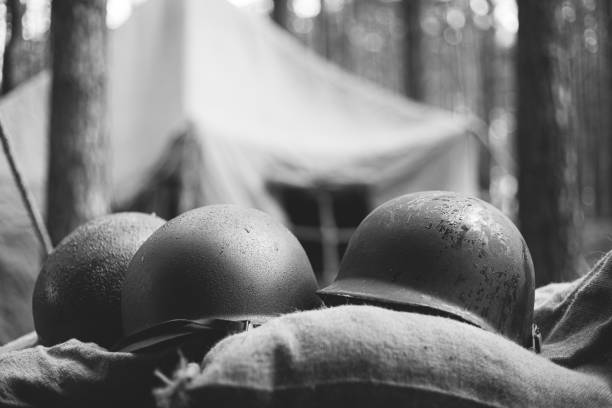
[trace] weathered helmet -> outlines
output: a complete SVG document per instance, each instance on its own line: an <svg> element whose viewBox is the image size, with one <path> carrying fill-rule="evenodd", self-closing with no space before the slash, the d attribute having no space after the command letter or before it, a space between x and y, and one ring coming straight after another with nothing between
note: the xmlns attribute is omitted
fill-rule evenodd
<svg viewBox="0 0 612 408"><path fill-rule="evenodd" d="M463 321L502 335L522 345L531 346L534 297L534 272L530 253L522 236L514 224L495 207L479 199L450 192L430 191L405 195L384 203L369 214L358 227L351 238L335 282L318 292L326 304L353 303L373 303L393 308L442 315Z"/></svg>
<svg viewBox="0 0 612 408"><path fill-rule="evenodd" d="M33 294L33 311L34 325L42 345L49 346L74 338L84 341L93 341L105 347L113 345L122 335L120 303L121 286L130 261L142 243L158 228L164 224L164 220L153 215L132 212L115 214L99 217L80 226L63 239L45 260L36 282Z"/></svg>
<svg viewBox="0 0 612 408"><path fill-rule="evenodd" d="M124 333L128 338L119 348L125 351L132 351L153 343L203 329L232 331L242 328L240 323L299 310L312 309L322 305L316 294L317 286L312 268L303 248L293 234L279 222L263 212L232 205L210 205L189 211L169 221L143 244L131 261L122 291L122 314Z"/></svg>

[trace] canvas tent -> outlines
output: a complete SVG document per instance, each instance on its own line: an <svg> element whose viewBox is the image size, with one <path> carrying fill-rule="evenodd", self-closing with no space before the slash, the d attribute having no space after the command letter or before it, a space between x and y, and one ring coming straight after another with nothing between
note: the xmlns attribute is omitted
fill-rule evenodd
<svg viewBox="0 0 612 408"><path fill-rule="evenodd" d="M116 197L121 200L133 193L168 145L171 135L188 120L195 124L203 146L205 168L202 177L203 189L207 202L232 202L258 207L280 215L280 209L268 192L267 184L270 179L298 186L358 184L368 186L374 205L403 192L434 188L476 193L474 146L467 133L468 121L464 118L401 98L345 73L315 56L265 18L247 15L222 0L151 0L138 7L127 23L111 33L109 50L110 62L110 132L113 144L113 177ZM0 103L0 114L13 140L30 182L40 187L46 168L45 147L49 75L43 74Z"/></svg>
<svg viewBox="0 0 612 408"><path fill-rule="evenodd" d="M256 204L273 212L274 202L267 201L266 180L271 178L297 186L311 187L322 184L362 184L369 186L374 205L400 193L429 188L443 188L475 193L475 160L466 144L466 120L447 113L397 97L343 72L313 55L266 19L248 17L222 1L187 1L182 3L185 9L186 83L185 108L189 116L206 135L206 146L209 180L204 192L211 200L222 201L229 198L249 205L258 197ZM215 16L214 22L204 19L206 15ZM223 163L236 163L231 168Z"/></svg>

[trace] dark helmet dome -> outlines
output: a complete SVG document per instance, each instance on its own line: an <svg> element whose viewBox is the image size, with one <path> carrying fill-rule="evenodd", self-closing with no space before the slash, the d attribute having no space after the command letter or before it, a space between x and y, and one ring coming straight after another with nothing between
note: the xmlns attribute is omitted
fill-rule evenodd
<svg viewBox="0 0 612 408"><path fill-rule="evenodd" d="M41 343L47 347L74 338L87 342L92 341L108 348L122 336L121 311L121 288L130 261L142 243L158 228L166 221L154 215L132 212L104 215L80 226L63 239L47 257L37 278L33 294L33 312L34 324Z"/></svg>
<svg viewBox="0 0 612 408"><path fill-rule="evenodd" d="M311 265L302 246L287 228L267 214L257 210L231 205L210 205L191 210L169 221L143 244L131 261L122 292L122 310L124 334L129 335L170 320L179 319L247 319L259 316L269 316L318 307L321 303L316 295L317 285Z"/></svg>

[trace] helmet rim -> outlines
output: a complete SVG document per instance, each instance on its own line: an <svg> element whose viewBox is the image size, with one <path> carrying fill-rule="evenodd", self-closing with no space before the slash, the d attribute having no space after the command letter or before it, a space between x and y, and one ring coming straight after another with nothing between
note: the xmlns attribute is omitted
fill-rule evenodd
<svg viewBox="0 0 612 408"><path fill-rule="evenodd" d="M428 309L432 311L439 311L443 315L475 326L487 331L500 334L498 330L486 322L483 318L468 310L438 297L426 294L421 291L407 287L399 287L380 280L364 278L348 278L341 281L335 282L316 293L324 300L332 297L343 298L348 301L355 300L383 304L393 309Z"/></svg>

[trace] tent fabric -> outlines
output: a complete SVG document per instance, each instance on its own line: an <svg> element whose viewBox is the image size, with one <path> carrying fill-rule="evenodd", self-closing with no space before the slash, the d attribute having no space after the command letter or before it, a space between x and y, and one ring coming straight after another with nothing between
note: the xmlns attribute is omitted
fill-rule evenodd
<svg viewBox="0 0 612 408"><path fill-rule="evenodd" d="M7 161L0 152L0 345L34 329L31 311L31 302L34 283L39 269L42 252L20 197L18 190L13 181ZM46 117L48 109L46 104L39 102L37 98L45 100L46 94L40 95L41 80L45 80L43 75L25 84L15 93L8 94L0 100L0 120L6 133L10 138L12 148L16 155L23 175L40 207L44 201L42 173L47 144L35 137L46 132L46 122L41 119Z"/></svg>
<svg viewBox="0 0 612 408"><path fill-rule="evenodd" d="M123 203L116 204L114 211L137 211L156 214L161 217L168 220L184 212L197 207L204 202L200 172L203 165L202 151L200 141L192 128L187 128L177 135L159 161L158 164L145 183L131 199Z"/></svg>
<svg viewBox="0 0 612 408"><path fill-rule="evenodd" d="M544 342L541 355L536 355L501 337L463 323L439 317L392 311L368 306L348 306L291 314L272 320L259 328L224 339L208 353L201 364L183 364L172 381L164 386L151 374L160 361L139 358L127 353L111 353L93 344L73 340L54 347L32 347L32 334L0 349L0 405L12 407L73 406L152 406L151 391L155 387L158 407L208 406L220 401L243 406L380 406L382 400L388 406L539 407L591 407L612 406L612 363L609 359L612 344L609 340L610 299L612 295L612 252L602 259L587 276L570 283L552 285L536 290L535 320L542 329ZM179 359L173 354L173 365Z"/></svg>
<svg viewBox="0 0 612 408"><path fill-rule="evenodd" d="M248 15L223 0L151 0L137 7L126 24L111 32L109 38L109 131L112 142L112 167L115 195L118 201L129 198L144 181L175 133L190 122L197 127L205 159L202 181L207 203L230 202L258 208L273 213L281 211L265 187L270 179L307 187L323 184L339 185L360 183L370 186L376 204L391 194L427 189L446 189L476 194L475 143L467 133L472 123L468 118L408 100L344 72L316 56L267 19ZM27 170L27 179L37 190L44 186L46 167L49 73L42 73L0 102L0 116L15 144L18 158Z"/></svg>
<svg viewBox="0 0 612 408"><path fill-rule="evenodd" d="M215 201L233 200L272 212L278 211L266 190L266 182L270 180L307 188L330 185L363 184L370 188L373 203L377 205L398 194L425 189L448 189L472 194L477 193L474 145L467 133L471 123L467 118L407 100L350 75L314 55L268 20L240 13L226 2L187 0L182 3L185 10L185 52L186 82L192 85L185 91L185 104L188 116L204 134L209 148L205 150L207 167L205 173L217 176L204 181L208 199ZM200 21L207 15L217 16L204 24ZM223 166L232 161L233 166Z"/></svg>

